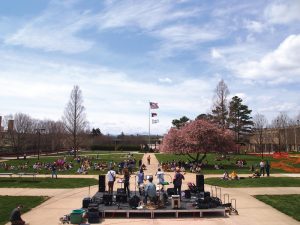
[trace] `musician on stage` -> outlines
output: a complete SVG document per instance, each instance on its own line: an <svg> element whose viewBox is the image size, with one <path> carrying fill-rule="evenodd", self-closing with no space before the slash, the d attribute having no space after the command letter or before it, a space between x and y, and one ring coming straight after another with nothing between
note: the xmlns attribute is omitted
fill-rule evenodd
<svg viewBox="0 0 300 225"><path fill-rule="evenodd" d="M185 178L180 172L180 168L178 167L177 166L173 181L174 187L174 189L175 195L179 195L181 199L181 192L182 180L186 179Z"/></svg>
<svg viewBox="0 0 300 225"><path fill-rule="evenodd" d="M156 190L156 186L153 182L153 178L152 176L148 178L149 183L147 185L146 183L145 190L145 197L144 201L146 201L143 203L147 204L147 200L149 196L150 202L153 202L155 205L157 202Z"/></svg>

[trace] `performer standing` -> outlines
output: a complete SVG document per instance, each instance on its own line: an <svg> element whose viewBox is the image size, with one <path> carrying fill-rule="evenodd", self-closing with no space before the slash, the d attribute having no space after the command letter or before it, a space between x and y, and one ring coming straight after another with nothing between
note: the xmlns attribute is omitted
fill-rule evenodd
<svg viewBox="0 0 300 225"><path fill-rule="evenodd" d="M124 174L124 190L128 197L129 199L130 197L130 192L129 188L130 182L130 175L129 171L127 167L125 167L123 172Z"/></svg>
<svg viewBox="0 0 300 225"><path fill-rule="evenodd" d="M108 194L113 194L113 191L114 183L116 179L116 172L112 169L114 168L109 168L111 169L107 172L108 184Z"/></svg>
<svg viewBox="0 0 300 225"><path fill-rule="evenodd" d="M139 190L140 197L142 194L142 189L141 185L142 186L144 182L144 173L142 168L140 168L140 170L137 175L137 179L138 177L137 182Z"/></svg>
<svg viewBox="0 0 300 225"><path fill-rule="evenodd" d="M159 167L157 173L156 171L156 175L158 182L158 184L164 185L164 172L160 170L162 169L160 168Z"/></svg>
<svg viewBox="0 0 300 225"><path fill-rule="evenodd" d="M176 171L173 179L174 189L175 195L179 195L181 199L181 192L182 180L186 179L185 178L180 172L180 170L177 166Z"/></svg>

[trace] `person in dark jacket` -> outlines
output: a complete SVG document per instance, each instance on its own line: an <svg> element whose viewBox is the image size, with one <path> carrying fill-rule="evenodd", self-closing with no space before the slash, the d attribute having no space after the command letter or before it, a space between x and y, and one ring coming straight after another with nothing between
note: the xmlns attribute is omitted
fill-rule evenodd
<svg viewBox="0 0 300 225"><path fill-rule="evenodd" d="M175 195L179 195L181 199L181 192L182 180L186 179L185 178L180 172L180 168L177 167L176 170L173 181L174 187L174 191Z"/></svg>
<svg viewBox="0 0 300 225"><path fill-rule="evenodd" d="M130 182L130 175L129 171L127 167L125 167L123 171L124 175L124 190L126 193L128 197L129 199L130 197L130 192L129 188Z"/></svg>
<svg viewBox="0 0 300 225"><path fill-rule="evenodd" d="M57 180L57 167L56 162L52 162L54 163L51 165L51 170L52 178L54 178L54 175Z"/></svg>
<svg viewBox="0 0 300 225"><path fill-rule="evenodd" d="M18 205L11 213L10 217L11 225L25 225L25 221L23 219L22 221L21 214L21 210L23 207L22 205Z"/></svg>
<svg viewBox="0 0 300 225"><path fill-rule="evenodd" d="M270 165L268 161L266 161L265 167L266 173L269 178L270 175Z"/></svg>

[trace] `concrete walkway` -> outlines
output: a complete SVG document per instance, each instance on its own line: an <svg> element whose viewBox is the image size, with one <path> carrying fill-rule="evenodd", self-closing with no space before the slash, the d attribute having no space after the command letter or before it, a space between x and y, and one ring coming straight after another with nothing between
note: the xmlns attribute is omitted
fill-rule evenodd
<svg viewBox="0 0 300 225"><path fill-rule="evenodd" d="M173 218L163 219L113 219L107 218L103 220L101 224L120 224L124 225L143 224L147 225L172 223L172 225L187 224L215 225L219 224L232 225L299 225L299 222L269 206L255 199L252 195L265 194L300 194L300 187L269 187L267 188L221 188L221 194L228 193L230 197L237 199L237 208L240 214L225 217L219 216L215 217L193 218L181 218L177 219ZM38 189L16 188L0 188L1 195L24 196L48 196L52 198L22 216L31 225L54 225L59 224L59 218L65 214L69 213L73 210L81 207L83 198L89 195L89 187L84 188L70 189ZM158 162L154 154L145 154L143 158L143 163L147 166L146 175L155 175L158 167ZM187 189L187 182L195 182L195 174L186 173L182 189ZM135 188L135 175L132 175L130 188L133 192ZM90 187L90 196L92 196L99 190L97 186ZM80 177L77 175L62 175L59 177ZM147 156L151 155L151 160L150 165L147 165ZM205 185L206 192L211 190L211 186ZM220 177L220 175L209 175L205 177ZM175 173L165 173L172 177ZM85 177L98 177L96 175L84 176ZM280 174L280 176L291 176L288 174ZM115 185L114 190L120 186ZM166 176L167 180L171 179Z"/></svg>

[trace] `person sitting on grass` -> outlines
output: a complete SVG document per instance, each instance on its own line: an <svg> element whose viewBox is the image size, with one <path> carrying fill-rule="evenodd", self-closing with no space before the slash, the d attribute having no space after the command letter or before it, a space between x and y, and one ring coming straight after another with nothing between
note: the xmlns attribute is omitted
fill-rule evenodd
<svg viewBox="0 0 300 225"><path fill-rule="evenodd" d="M230 180L229 175L227 171L226 170L221 178L221 179L225 180L229 180L229 178Z"/></svg>
<svg viewBox="0 0 300 225"><path fill-rule="evenodd" d="M261 175L258 169L256 169L254 173L253 172L252 176L249 176L249 178L260 178Z"/></svg>
<svg viewBox="0 0 300 225"><path fill-rule="evenodd" d="M21 210L23 209L23 205L18 205L11 213L10 217L11 225L24 225L26 224L24 220L21 217Z"/></svg>
<svg viewBox="0 0 300 225"><path fill-rule="evenodd" d="M239 178L236 172L234 171L232 171L232 172L229 177L230 177L231 180L238 180Z"/></svg>

